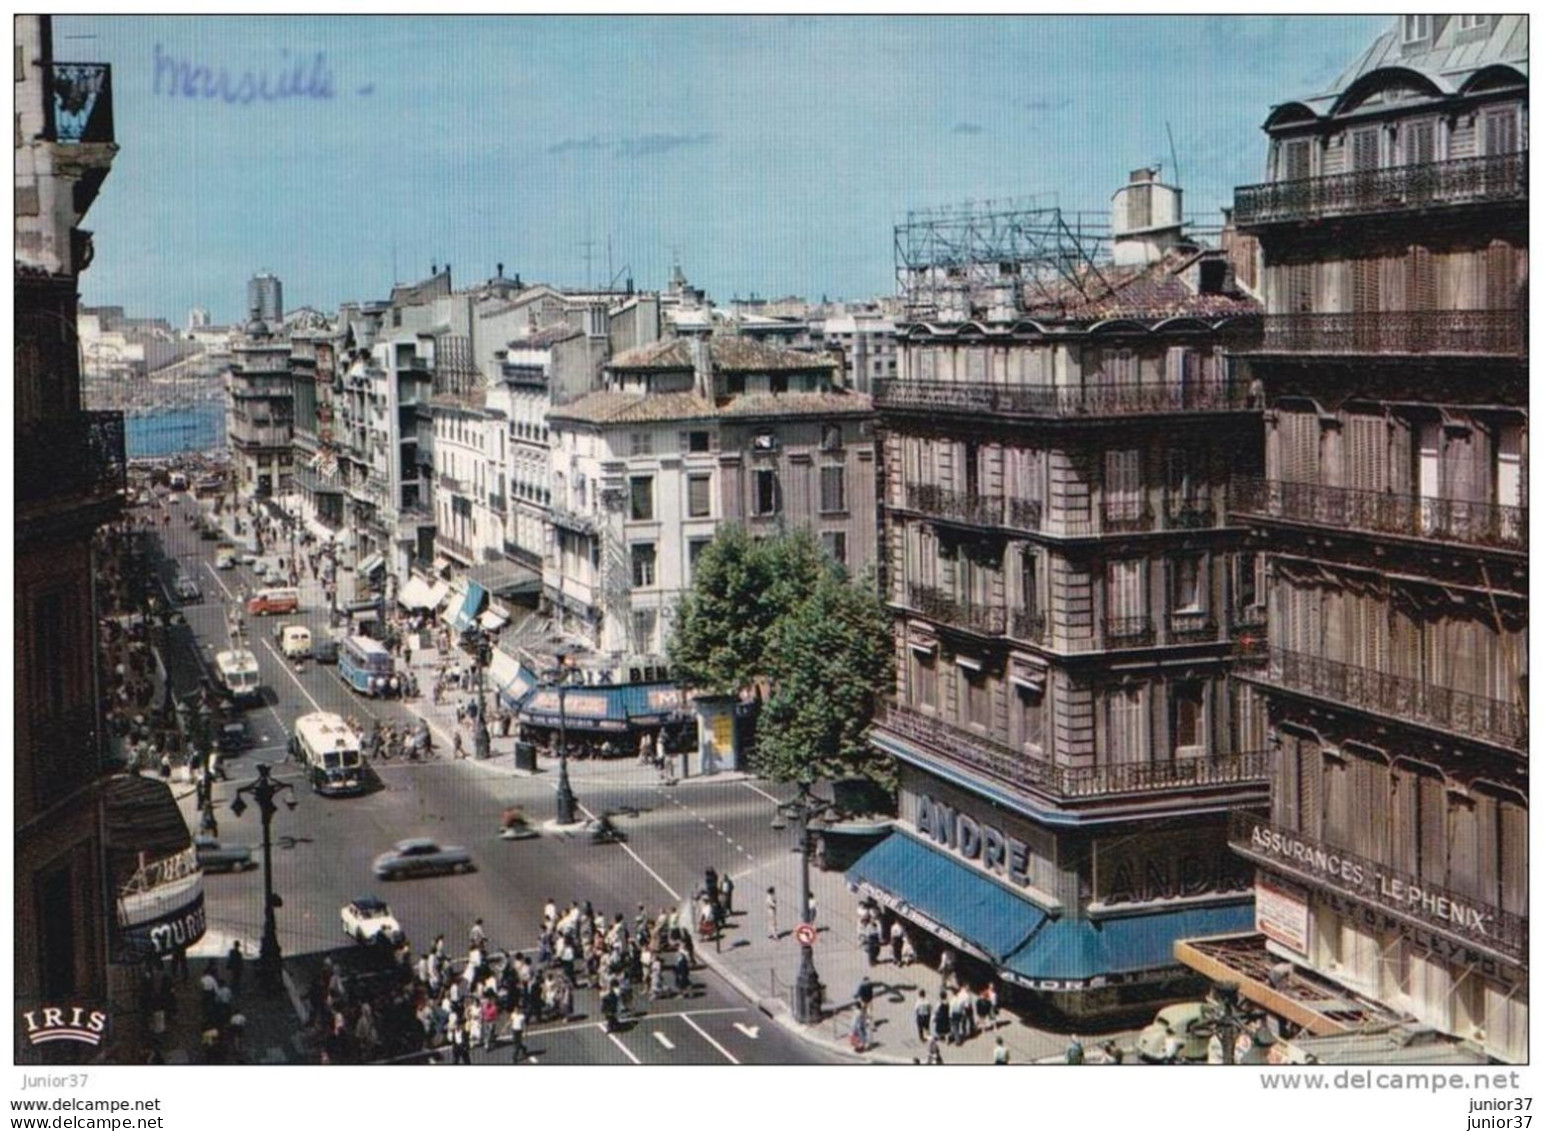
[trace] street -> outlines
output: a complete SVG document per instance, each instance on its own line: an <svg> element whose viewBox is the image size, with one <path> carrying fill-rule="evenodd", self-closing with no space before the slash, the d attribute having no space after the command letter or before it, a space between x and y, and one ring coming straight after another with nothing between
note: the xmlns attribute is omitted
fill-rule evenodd
<svg viewBox="0 0 1543 1131"><path fill-rule="evenodd" d="M569 764L580 806L590 814L612 811L628 842L595 846L586 835L545 829L537 840L504 841L498 835L501 811L519 804L537 825L554 816L555 771L518 775L509 764L512 738L495 741L495 761L451 760L451 735L435 720L436 756L423 764L400 760L372 765L371 788L361 797L325 798L311 791L303 768L284 759L295 718L317 709L411 725L417 703L358 697L340 681L335 667L285 662L272 643L276 624L305 623L321 638L329 620L311 581L298 616L248 619L248 644L259 660L265 703L246 712L255 747L225 764L230 781L215 783L214 804L222 839L256 845L261 832L255 810L236 819L227 803L258 761L277 762L275 776L294 785L298 806L274 817L274 887L284 901L278 916L280 942L292 976L348 942L341 935L339 907L364 893L387 899L417 952L442 933L452 954L462 949L471 922L481 916L494 949L534 949L544 902L592 902L597 913L631 919L642 903L651 915L678 904L700 884L705 866L733 874L741 899L721 947L741 946L761 924L742 912L755 907L756 873L792 845L789 833L771 830L774 792L753 781L696 782L669 788L631 759ZM588 1019L534 1028L527 1041L538 1063L836 1063L839 1059L799 1041L768 1019L709 968L695 970L692 996L639 1005L649 1014L615 1034L601 1032L595 991L579 989L576 1011ZM205 666L226 643L226 617L240 585L262 586L245 564L224 572L213 569L215 541L201 540L183 518L193 503L171 505L172 522L162 527L169 561L200 582L204 600L181 606ZM209 932L194 957L223 955L234 938L255 955L261 933L261 872L257 869L205 879ZM381 882L370 872L374 856L407 837L427 837L469 849L478 868L468 874ZM197 687L197 664L168 658L178 695ZM187 795L183 807L196 825L195 801ZM507 1063L510 1052L496 1049L488 1056Z"/></svg>

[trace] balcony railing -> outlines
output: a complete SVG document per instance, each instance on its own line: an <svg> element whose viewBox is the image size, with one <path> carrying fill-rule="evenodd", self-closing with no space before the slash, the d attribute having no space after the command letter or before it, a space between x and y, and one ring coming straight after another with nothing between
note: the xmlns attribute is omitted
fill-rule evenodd
<svg viewBox="0 0 1543 1131"><path fill-rule="evenodd" d="M1367 858L1294 830L1279 826L1246 812L1234 811L1229 820L1229 845L1242 856L1265 866L1285 869L1466 942L1478 943L1523 963L1528 956L1529 928L1526 916L1504 910L1475 897L1395 869L1383 861ZM1318 862L1335 861L1332 870Z"/></svg>
<svg viewBox="0 0 1543 1131"><path fill-rule="evenodd" d="M908 606L922 615L949 625L987 636L1003 636L1006 630L1006 611L1004 606L965 603L935 587L913 584L908 587Z"/></svg>
<svg viewBox="0 0 1543 1131"><path fill-rule="evenodd" d="M1166 510L1166 529L1205 529L1215 525L1216 516L1215 510L1209 501L1193 500L1189 501L1170 501Z"/></svg>
<svg viewBox="0 0 1543 1131"><path fill-rule="evenodd" d="M120 411L84 411L72 415L19 424L14 431L16 450L14 465L16 500L19 507L52 506L111 501L124 495L127 479L124 418Z"/></svg>
<svg viewBox="0 0 1543 1131"><path fill-rule="evenodd" d="M1101 510L1102 531L1110 533L1151 531L1154 527L1154 516L1152 510L1144 504L1128 505L1124 504L1114 505L1106 504Z"/></svg>
<svg viewBox="0 0 1543 1131"><path fill-rule="evenodd" d="M1041 501L1018 499L1008 499L1007 512L1007 526L1013 529L1033 532L1041 529L1043 514L1043 507Z"/></svg>
<svg viewBox="0 0 1543 1131"><path fill-rule="evenodd" d="M103 63L77 63L54 62L45 64L44 76L46 105L45 118L45 140L68 144L100 144L114 142L113 101L110 65Z"/></svg>
<svg viewBox="0 0 1543 1131"><path fill-rule="evenodd" d="M1061 799L1077 799L1126 794L1142 794L1226 785L1264 785L1269 779L1269 753L1261 751L1214 755L1161 762L1075 767L1059 766L1030 756L994 738L961 728L903 705L885 704L875 718L876 725L972 771L1014 787Z"/></svg>
<svg viewBox="0 0 1543 1131"><path fill-rule="evenodd" d="M1267 354L1342 355L1424 355L1525 357L1527 352L1524 315L1519 310L1464 310L1281 314L1264 316L1262 336L1239 350Z"/></svg>
<svg viewBox="0 0 1543 1131"><path fill-rule="evenodd" d="M1111 648L1142 647L1155 643L1155 634L1152 621L1149 616L1106 617L1103 622L1105 646Z"/></svg>
<svg viewBox="0 0 1543 1131"><path fill-rule="evenodd" d="M565 508L553 507L548 511L549 519L554 526L586 534L594 534L597 528L593 517L575 512Z"/></svg>
<svg viewBox="0 0 1543 1131"><path fill-rule="evenodd" d="M1005 509L1002 497L967 494L933 485L919 484L906 487L906 505L908 509L936 518L975 526L996 527L1003 525Z"/></svg>
<svg viewBox="0 0 1543 1131"><path fill-rule="evenodd" d="M1239 513L1264 518L1275 518L1390 535L1525 551L1528 544L1527 508L1287 482L1248 477L1235 481L1235 508Z"/></svg>
<svg viewBox="0 0 1543 1131"><path fill-rule="evenodd" d="M1527 199L1527 152L1523 152L1392 167L1239 187L1236 191L1234 218L1238 227L1451 205Z"/></svg>
<svg viewBox="0 0 1543 1131"><path fill-rule="evenodd" d="M1167 620L1167 632L1169 641L1175 643L1189 643L1216 641L1218 634L1218 627L1215 621L1203 614L1189 613L1169 613Z"/></svg>
<svg viewBox="0 0 1543 1131"><path fill-rule="evenodd" d="M1044 612L1024 610L1013 610L1010 620L1010 634L1013 639L1030 643L1044 644L1047 634L1047 619Z"/></svg>
<svg viewBox="0 0 1543 1131"><path fill-rule="evenodd" d="M459 558L474 563L478 560L471 546L440 531L436 531L435 538L435 544L437 548L445 550Z"/></svg>
<svg viewBox="0 0 1543 1131"><path fill-rule="evenodd" d="M1518 750L1526 751L1528 726L1525 706L1295 651L1272 647L1266 680L1280 687Z"/></svg>
<svg viewBox="0 0 1543 1131"><path fill-rule="evenodd" d="M1095 382L1076 387L1012 385L971 382L924 381L883 378L874 380L874 400L877 408L1052 417L1086 417L1244 410L1253 407L1245 389L1227 381L1189 384Z"/></svg>

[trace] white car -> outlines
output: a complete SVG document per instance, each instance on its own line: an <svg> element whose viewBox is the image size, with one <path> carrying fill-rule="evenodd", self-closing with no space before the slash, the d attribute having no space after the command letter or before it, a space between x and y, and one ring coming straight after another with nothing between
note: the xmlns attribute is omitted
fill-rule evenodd
<svg viewBox="0 0 1543 1131"><path fill-rule="evenodd" d="M361 944L377 944L383 941L394 945L401 942L405 935L386 902L371 896L357 899L343 906L340 913L344 934Z"/></svg>

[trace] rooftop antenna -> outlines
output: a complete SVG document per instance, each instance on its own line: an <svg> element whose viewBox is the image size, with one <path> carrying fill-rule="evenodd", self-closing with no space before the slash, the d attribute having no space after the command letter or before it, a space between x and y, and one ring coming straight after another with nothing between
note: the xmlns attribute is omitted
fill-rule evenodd
<svg viewBox="0 0 1543 1131"><path fill-rule="evenodd" d="M591 239L584 239L579 245L584 249L585 277L585 290L593 290L593 273L592 269L594 256L593 251L595 241Z"/></svg>
<svg viewBox="0 0 1543 1131"><path fill-rule="evenodd" d="M606 265L608 282L606 290L610 289L615 277L614 266L612 254L612 236L608 233L606 241Z"/></svg>
<svg viewBox="0 0 1543 1131"><path fill-rule="evenodd" d="M1170 155L1174 172L1174 187L1181 187L1182 183L1173 137L1171 129L1171 124L1165 121L1165 128L1167 135L1170 148Z"/></svg>

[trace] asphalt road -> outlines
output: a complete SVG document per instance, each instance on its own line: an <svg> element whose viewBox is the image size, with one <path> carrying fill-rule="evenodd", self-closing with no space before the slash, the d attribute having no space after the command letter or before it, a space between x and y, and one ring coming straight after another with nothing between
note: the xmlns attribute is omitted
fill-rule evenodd
<svg viewBox="0 0 1543 1131"><path fill-rule="evenodd" d="M346 945L337 913L346 901L368 892L388 899L411 942L422 950L440 933L454 952L479 915L496 948L533 948L543 903L591 900L598 912L632 918L641 902L654 914L693 892L708 865L736 876L736 905L758 907L756 874L775 854L788 852L791 834L770 829L774 798L755 782L724 782L662 787L628 761L574 764L573 781L581 806L592 812L614 810L628 843L594 846L587 837L547 829L539 839L506 842L496 835L502 809L517 803L537 822L554 814L555 773L516 776L505 764L449 760L447 740L437 735L442 755L426 763L394 761L376 766L374 789L359 798L325 798L311 792L301 767L282 763L275 774L295 786L296 809L281 808L274 819L274 882L285 903L277 918L285 958L302 962ZM648 1004L649 1014L615 1035L595 1025L596 1003L581 989L576 1007L586 1018L533 1030L527 1042L538 1063L745 1064L836 1063L836 1058L791 1036L709 970L701 968L693 995ZM261 837L255 806L237 819L226 804L257 761L281 762L296 717L318 709L407 722L415 720L408 704L359 698L342 684L333 667L285 662L274 646L271 630L280 623L306 623L317 636L327 632L327 612L303 608L299 616L248 619L248 639L260 665L266 703L246 712L257 747L226 764L232 781L215 785L216 810L223 839L256 845ZM197 686L200 661L212 667L213 653L227 646L226 617L240 585L261 586L245 565L224 572L213 569L215 541L201 540L183 518L192 503L182 498L163 528L168 573L178 569L197 578L205 597L181 607L193 636L181 656L167 656L178 693ZM205 886L210 931L201 950L219 953L236 937L254 946L261 932L261 873L208 875ZM478 869L468 874L382 883L371 875L372 858L399 839L423 835L470 849ZM721 945L728 950L760 921L740 914ZM506 1049L483 1056L508 1062Z"/></svg>

